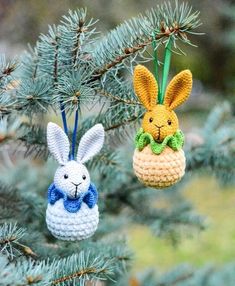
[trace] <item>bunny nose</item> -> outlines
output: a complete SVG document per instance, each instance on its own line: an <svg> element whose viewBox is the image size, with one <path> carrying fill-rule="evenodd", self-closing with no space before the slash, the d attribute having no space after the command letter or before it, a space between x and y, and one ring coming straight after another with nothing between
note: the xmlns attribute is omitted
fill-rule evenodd
<svg viewBox="0 0 235 286"><path fill-rule="evenodd" d="M76 184L72 182L72 184L76 186L77 187L82 183Z"/></svg>
<svg viewBox="0 0 235 286"><path fill-rule="evenodd" d="M163 125L159 126L155 124L156 127L159 128L161 128L165 126Z"/></svg>

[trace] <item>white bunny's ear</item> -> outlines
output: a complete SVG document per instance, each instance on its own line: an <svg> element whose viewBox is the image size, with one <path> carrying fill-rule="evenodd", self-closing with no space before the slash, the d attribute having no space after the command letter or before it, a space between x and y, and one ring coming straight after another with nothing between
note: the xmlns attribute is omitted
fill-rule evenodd
<svg viewBox="0 0 235 286"><path fill-rule="evenodd" d="M77 161L83 163L84 163L90 159L100 151L102 147L104 142L104 138L105 134L103 126L100 124L96 124L83 135L79 144L77 155Z"/></svg>
<svg viewBox="0 0 235 286"><path fill-rule="evenodd" d="M49 122L47 126L47 139L48 147L50 152L54 157L60 165L64 165L68 160L69 152L69 145L70 147L69 141L67 136L61 128L56 124L55 123Z"/></svg>

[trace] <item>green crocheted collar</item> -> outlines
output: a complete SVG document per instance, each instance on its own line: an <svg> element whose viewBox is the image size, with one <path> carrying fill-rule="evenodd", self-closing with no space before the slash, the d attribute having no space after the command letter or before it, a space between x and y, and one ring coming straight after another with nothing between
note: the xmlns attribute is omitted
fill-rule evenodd
<svg viewBox="0 0 235 286"><path fill-rule="evenodd" d="M177 151L181 149L184 143L184 135L181 130L177 130L177 132L173 135L166 136L163 142L159 143L155 141L151 134L147 133L144 132L143 128L140 128L140 129L136 135L135 140L135 144L137 149L140 151L147 145L150 144L151 149L153 153L159 155L164 150L166 146L168 146L175 151Z"/></svg>

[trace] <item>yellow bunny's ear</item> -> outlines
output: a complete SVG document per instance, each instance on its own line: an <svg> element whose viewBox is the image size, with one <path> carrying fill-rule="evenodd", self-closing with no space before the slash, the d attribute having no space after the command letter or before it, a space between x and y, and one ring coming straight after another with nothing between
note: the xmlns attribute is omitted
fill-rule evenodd
<svg viewBox="0 0 235 286"><path fill-rule="evenodd" d="M141 65L138 65L135 67L133 80L134 88L135 92L143 105L144 105L147 110L151 110L157 103L158 87L157 83L152 73L145 67Z"/></svg>
<svg viewBox="0 0 235 286"><path fill-rule="evenodd" d="M192 74L190 70L184 70L175 76L170 82L166 90L165 98L164 99L164 104L170 108L172 110L179 106L180 105L187 100L191 92L192 88Z"/></svg>

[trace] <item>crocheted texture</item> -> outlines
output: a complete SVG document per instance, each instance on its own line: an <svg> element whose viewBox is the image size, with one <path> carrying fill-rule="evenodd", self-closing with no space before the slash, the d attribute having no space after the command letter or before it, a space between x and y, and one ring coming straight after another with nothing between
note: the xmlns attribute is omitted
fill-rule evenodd
<svg viewBox="0 0 235 286"><path fill-rule="evenodd" d="M69 152L69 142L68 138L62 129L57 125L51 122L49 122L47 128L47 141L50 152L53 155L56 160L60 165L64 165L68 160Z"/></svg>
<svg viewBox="0 0 235 286"><path fill-rule="evenodd" d="M86 203L82 202L80 210L78 212L72 213L67 211L64 206L63 199L59 199L54 205L48 204L46 212L46 220L47 226L52 235L59 239L71 241L80 240L85 239L93 235L97 228L99 220L99 213L97 204L93 208L89 208Z"/></svg>
<svg viewBox="0 0 235 286"><path fill-rule="evenodd" d="M174 184L180 180L183 176L185 172L185 159L184 152L181 148L179 151L173 151L170 147L166 146L162 153L159 155L155 155L152 151L150 145L148 145L141 151L135 149L133 160L133 165L134 171L136 175L141 182L147 186L157 188L165 188L170 186Z"/></svg>
<svg viewBox="0 0 235 286"><path fill-rule="evenodd" d="M89 173L87 169L84 165L73 160L72 160L68 162L67 162L65 166L60 166L56 171L54 178L54 183L56 188L61 190L66 193L68 197L72 198L76 198L78 197L87 191L90 185L90 177Z"/></svg>
<svg viewBox="0 0 235 286"><path fill-rule="evenodd" d="M157 104L151 111L146 112L143 119L142 124L143 131L151 134L155 141L160 142L162 142L167 136L175 134L179 128L179 125L177 117L174 111L169 110L166 106Z"/></svg>
<svg viewBox="0 0 235 286"><path fill-rule="evenodd" d="M101 124L97 124L94 126L83 135L79 144L77 155L77 161L82 163L86 162L100 151L103 145L104 141L104 129L102 125Z"/></svg>
<svg viewBox="0 0 235 286"><path fill-rule="evenodd" d="M83 135L80 142L77 153L77 162L84 163L97 154L101 149L103 145L104 141L104 127L100 124L96 124ZM69 140L67 136L61 128L57 125L49 121L47 128L47 137L48 147L51 153L60 165L65 165L69 158Z"/></svg>
<svg viewBox="0 0 235 286"><path fill-rule="evenodd" d="M168 146L173 150L176 151L180 150L183 146L184 142L184 134L179 130L173 135L168 135L168 136L164 138L163 142L159 143L157 143L154 139L151 134L144 132L143 128L140 128L140 129L136 135L135 142L136 147L139 151L143 150L143 148L149 144L153 153L157 155L161 154L164 149Z"/></svg>
<svg viewBox="0 0 235 286"><path fill-rule="evenodd" d="M69 198L66 193L61 190L56 188L54 183L53 182L48 189L48 202L52 205L54 205L59 199L63 199L63 203L65 208L68 212L70 212L74 213L80 210L82 202L86 203L89 208L93 208L97 202L98 198L98 194L96 188L94 184L90 184L88 191L82 194L77 198Z"/></svg>
<svg viewBox="0 0 235 286"><path fill-rule="evenodd" d="M140 100L143 104L147 110L144 116L142 123L142 127L144 131L152 135L155 141L162 142L166 137L170 135L174 135L179 128L179 125L177 117L173 109L183 103L189 96L190 92L192 88L192 75L190 71L186 70L181 72L172 79L167 88L165 97L164 104L157 104L157 83L154 77L145 67L141 65L137 65L134 71L133 82L135 91Z"/></svg>
<svg viewBox="0 0 235 286"><path fill-rule="evenodd" d="M179 106L180 105L187 100L190 94L192 87L192 75L190 71L191 70L184 70L175 76L171 81L168 86L166 90L166 93L164 99L164 104L170 108L172 110Z"/></svg>
<svg viewBox="0 0 235 286"><path fill-rule="evenodd" d="M65 240L81 240L89 237L94 233L97 228L99 219L99 215L97 203L97 192L94 185L91 184L89 172L83 164L100 151L104 142L104 129L102 125L98 124L94 126L83 135L78 148L77 157L77 161L73 160L69 160L69 141L66 135L60 127L53 123L48 123L47 134L48 146L50 151L60 165L56 171L54 178L54 184L49 187L48 198L49 202L47 207L46 216L46 220L48 228L55 237Z"/></svg>
<svg viewBox="0 0 235 286"><path fill-rule="evenodd" d="M156 105L156 101L158 92L158 86L156 81L154 77L150 71L145 67L141 65L137 65L134 71L134 80L133 78L134 89L136 93L140 100L147 110L149 110L154 106Z"/></svg>

